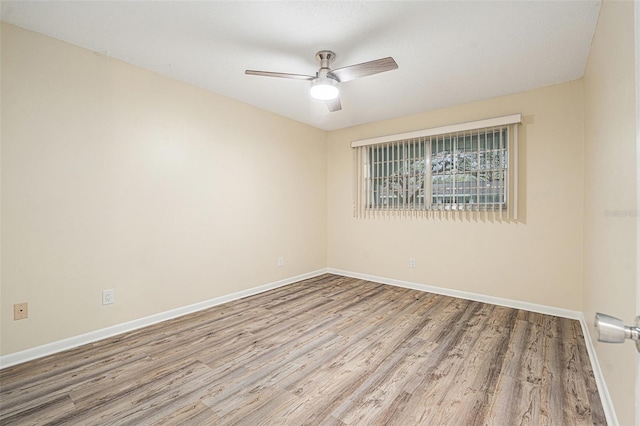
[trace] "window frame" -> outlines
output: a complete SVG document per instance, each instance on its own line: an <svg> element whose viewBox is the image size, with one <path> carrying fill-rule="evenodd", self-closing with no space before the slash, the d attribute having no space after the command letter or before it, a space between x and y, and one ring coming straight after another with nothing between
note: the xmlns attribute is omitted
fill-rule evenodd
<svg viewBox="0 0 640 426"><path fill-rule="evenodd" d="M518 219L518 190L518 125L522 123L522 114L506 116L367 139L353 141L351 145L354 153L354 216L361 217L384 215L423 215L435 212L480 212L491 213L498 219ZM466 149L468 142L473 149L474 139L478 149L467 151L479 157L474 169L460 170L456 168L460 161L461 152L458 144L461 138ZM459 175L471 180L475 174L475 186L463 184L462 187L475 188L475 202L460 202L456 183ZM438 143L442 143L440 152L448 152L450 169L445 173L434 174L431 162L439 148L434 148ZM499 191L481 191L480 178L494 173L498 173L498 180L492 175L491 185L498 184ZM452 185L434 193L433 178L439 175L453 180ZM495 170L484 168L480 161L480 153L489 155L492 163L497 152L499 165ZM393 203L380 203L382 188L386 188L386 200L395 199ZM490 149L486 144L490 134L494 145L497 133L499 137L499 147L493 145ZM418 192L407 190L419 180L421 185ZM440 196L451 201L443 203L433 202ZM480 150L480 140L484 136L484 148ZM390 166L395 168L393 173L388 173ZM385 168L385 172L381 173L379 167ZM474 199L472 192L467 199ZM422 155L414 155L417 149ZM422 201L415 202L421 195ZM381 157L386 159L377 162ZM489 195L492 201L488 203Z"/></svg>

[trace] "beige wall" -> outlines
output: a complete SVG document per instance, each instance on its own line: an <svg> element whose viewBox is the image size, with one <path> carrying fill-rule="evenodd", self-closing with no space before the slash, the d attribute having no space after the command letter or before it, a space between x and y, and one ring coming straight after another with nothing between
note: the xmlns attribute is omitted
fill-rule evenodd
<svg viewBox="0 0 640 426"><path fill-rule="evenodd" d="M1 354L6 354L326 267L326 163L325 132L164 77L10 25L2 24L2 217ZM29 302L29 319L12 321L12 303ZM116 304L101 307L101 289L115 288ZM284 256L285 268L276 267L277 256Z"/></svg>
<svg viewBox="0 0 640 426"><path fill-rule="evenodd" d="M576 81L528 92L333 132L328 135L328 265L333 268L563 308L580 310L582 301L582 81ZM352 217L352 157L350 142L354 140L506 115L522 112L525 124L520 127L520 213L523 219L518 223L498 223L486 220L406 219L356 219ZM417 268L409 268L410 257L416 258Z"/></svg>
<svg viewBox="0 0 640 426"><path fill-rule="evenodd" d="M585 316L590 322L597 310L622 318L628 323L632 323L635 316L636 280L636 150L634 43L634 19L633 2L604 1L584 77L585 107L585 159L584 260L585 264L584 309ZM633 367L637 368L633 344L629 341L623 345L609 345L595 342L596 350L620 423L624 425L634 424L634 382Z"/></svg>

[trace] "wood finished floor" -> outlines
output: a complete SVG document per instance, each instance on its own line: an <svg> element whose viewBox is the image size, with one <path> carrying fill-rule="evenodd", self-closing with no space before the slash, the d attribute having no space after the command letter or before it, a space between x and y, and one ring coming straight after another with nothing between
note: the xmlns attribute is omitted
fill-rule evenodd
<svg viewBox="0 0 640 426"><path fill-rule="evenodd" d="M571 320L332 275L324 275L0 371L0 424L131 425L181 424L194 425L510 425L533 424L581 425L606 423L579 323Z"/></svg>

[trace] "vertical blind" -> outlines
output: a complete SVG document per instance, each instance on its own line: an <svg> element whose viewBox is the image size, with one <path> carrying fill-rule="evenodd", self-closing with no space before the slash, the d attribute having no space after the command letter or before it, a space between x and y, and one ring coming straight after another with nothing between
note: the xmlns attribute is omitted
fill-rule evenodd
<svg viewBox="0 0 640 426"><path fill-rule="evenodd" d="M521 120L521 114L403 134L352 142L354 167L354 216L359 217L396 216L432 216L472 214L481 215L497 220L516 220L518 216L517 207L517 127Z"/></svg>

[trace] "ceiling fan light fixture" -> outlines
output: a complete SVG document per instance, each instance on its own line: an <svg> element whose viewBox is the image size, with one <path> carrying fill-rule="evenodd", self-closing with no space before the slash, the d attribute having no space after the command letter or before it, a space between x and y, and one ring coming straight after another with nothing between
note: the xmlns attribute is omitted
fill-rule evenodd
<svg viewBox="0 0 640 426"><path fill-rule="evenodd" d="M333 79L325 77L318 77L311 81L311 85L310 92L312 97L316 99L324 101L333 100L337 98L339 94L339 91L337 81Z"/></svg>

